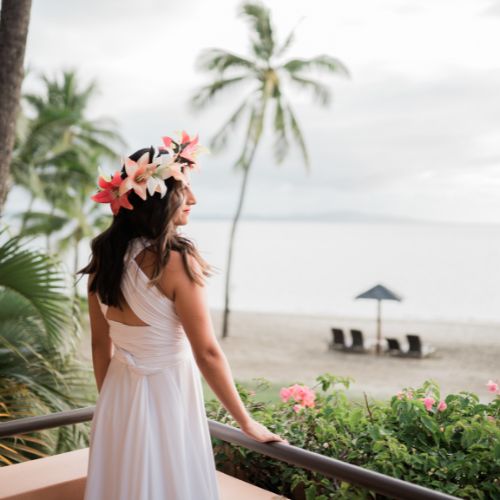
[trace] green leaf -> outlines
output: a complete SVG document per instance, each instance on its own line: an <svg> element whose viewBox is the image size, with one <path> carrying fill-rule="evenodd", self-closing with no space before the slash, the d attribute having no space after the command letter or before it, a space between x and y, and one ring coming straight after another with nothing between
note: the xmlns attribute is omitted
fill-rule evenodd
<svg viewBox="0 0 500 500"><path fill-rule="evenodd" d="M59 264L54 259L39 252L23 248L20 237L14 237L4 242L0 247L0 289L9 290L16 294L31 306L43 323L47 335L56 343L60 341L60 336L64 334L64 330L71 327L72 304L69 298L68 289L64 274Z"/></svg>

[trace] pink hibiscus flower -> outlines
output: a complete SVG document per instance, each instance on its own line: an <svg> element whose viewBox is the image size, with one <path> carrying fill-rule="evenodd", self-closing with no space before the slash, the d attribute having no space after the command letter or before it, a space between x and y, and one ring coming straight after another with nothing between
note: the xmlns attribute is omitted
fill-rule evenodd
<svg viewBox="0 0 500 500"><path fill-rule="evenodd" d="M438 411L441 412L445 411L447 409L447 405L445 401L443 400L441 400L438 405L437 408Z"/></svg>
<svg viewBox="0 0 500 500"><path fill-rule="evenodd" d="M426 407L427 411L431 411L434 404L436 402L434 398L430 397L427 397L423 399L424 405Z"/></svg>
<svg viewBox="0 0 500 500"><path fill-rule="evenodd" d="M494 393L498 393L499 391L499 387L498 383L492 380L489 380L486 385L489 392Z"/></svg>
<svg viewBox="0 0 500 500"><path fill-rule="evenodd" d="M292 395L292 392L290 388L288 388L282 387L280 391L280 397L283 402L288 402L288 401Z"/></svg>
<svg viewBox="0 0 500 500"><path fill-rule="evenodd" d="M315 407L315 392L311 389L306 386L302 386L298 384L295 384L289 387L285 387L281 388L280 393L280 397L283 402L287 402L291 399L297 403L295 406L304 407Z"/></svg>

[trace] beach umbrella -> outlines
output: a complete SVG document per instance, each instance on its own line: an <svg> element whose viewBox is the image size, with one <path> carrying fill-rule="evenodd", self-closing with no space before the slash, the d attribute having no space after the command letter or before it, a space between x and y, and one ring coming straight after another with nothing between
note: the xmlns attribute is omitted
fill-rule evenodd
<svg viewBox="0 0 500 500"><path fill-rule="evenodd" d="M379 284L372 288L356 296L355 299L372 299L377 300L377 338L376 353L380 355L381 347L381 304L383 300L403 301L401 297L384 286Z"/></svg>

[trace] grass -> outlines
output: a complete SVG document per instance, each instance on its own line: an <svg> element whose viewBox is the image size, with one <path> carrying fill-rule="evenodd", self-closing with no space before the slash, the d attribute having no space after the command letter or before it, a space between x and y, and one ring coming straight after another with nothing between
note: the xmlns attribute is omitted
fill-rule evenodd
<svg viewBox="0 0 500 500"><path fill-rule="evenodd" d="M265 386L259 387L258 379L253 379L249 381L236 380L236 382L240 384L248 390L253 390L256 392L255 399L257 401L269 403L276 403L280 401L279 394L280 389L287 384L267 382ZM203 389L205 400L216 399L215 395L204 379L202 378Z"/></svg>
<svg viewBox="0 0 500 500"><path fill-rule="evenodd" d="M259 387L258 377L250 380L237 380L235 381L247 389L256 391L255 400L260 402L271 403L279 403L281 400L279 396L279 392L281 388L290 385L289 383L279 383L266 381L265 385ZM349 400L355 405L366 409L366 402L364 395L354 394L348 390L341 389L345 394L348 400ZM202 382L205 401L212 399L217 399L214 393L208 385L202 376ZM368 405L385 405L389 403L385 400L376 399L367 394Z"/></svg>

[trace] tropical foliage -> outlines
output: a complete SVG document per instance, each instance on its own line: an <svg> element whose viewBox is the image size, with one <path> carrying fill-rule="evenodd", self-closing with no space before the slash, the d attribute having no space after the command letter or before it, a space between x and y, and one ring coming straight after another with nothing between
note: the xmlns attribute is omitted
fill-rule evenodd
<svg viewBox="0 0 500 500"><path fill-rule="evenodd" d="M42 415L89 405L93 402L94 386L91 369L77 357L81 334L74 302L71 297L67 276L55 258L28 248L26 242L19 237L8 237L5 229L0 232L1 242L0 247L0 421L35 415ZM0 464L4 465L63 452L88 445L88 423L75 426L63 426L56 429L4 438L0 440Z"/></svg>
<svg viewBox="0 0 500 500"><path fill-rule="evenodd" d="M54 78L42 77L43 91L39 94L24 94L23 111L18 122L17 139L12 162L12 179L15 185L28 193L30 200L28 210L19 215L22 221L20 235L8 238L6 229L0 231L0 315L0 420L7 420L34 415L41 415L89 405L95 401L95 387L91 366L79 357L81 334L80 319L81 299L72 296L73 284L66 270L56 256L31 249L27 236L46 235L48 250L50 238L57 237L57 253L73 249L75 272L78 265L78 243L103 228L110 221L89 198L96 188L96 166L104 159L116 156L114 146L124 143L108 121L88 119L88 105L96 90L95 84L80 86L75 72L67 71ZM0 441L0 462L4 465L70 450L88 445L89 427L87 423L6 438ZM34 209L36 202L40 208Z"/></svg>
<svg viewBox="0 0 500 500"><path fill-rule="evenodd" d="M488 387L492 394L490 403L481 403L477 394L462 392L441 397L439 386L428 380L419 388L408 388L393 396L387 403L373 402L357 403L348 399L341 387L348 388L352 379L323 374L317 378L317 392L312 396L311 389L296 384L281 390L281 402L272 404L259 402L253 394L237 383L239 393L255 419L288 440L290 444L369 469L459 497L471 499L496 499L500 490L500 395L497 384L489 382ZM230 445L217 439L213 439L217 468L247 481L295 500L360 499L379 498L366 490L262 456L243 447ZM236 424L216 399L207 403L208 417L235 426ZM261 378L261 387L265 388L268 382Z"/></svg>
<svg viewBox="0 0 500 500"><path fill-rule="evenodd" d="M197 61L198 68L212 76L213 81L197 90L189 102L196 109L203 109L217 98L235 88L247 87L251 90L209 142L212 151L220 151L225 147L232 132L240 123L246 122L242 151L233 166L243 172L238 204L231 228L226 269L225 298L225 307L223 319L222 337L228 336L229 300L229 289L234 237L238 221L241 213L246 190L248 175L257 148L262 138L268 114L271 121L271 133L274 138L274 156L277 163L283 163L293 143L298 146L306 167L310 169L310 162L305 140L299 122L285 91L286 85L310 92L317 103L325 107L331 102L331 93L327 85L308 74L314 69L333 75L350 76L347 67L337 58L324 54L309 58L282 59L295 40L295 28L280 44L273 28L269 9L259 3L243 3L239 14L249 23L251 54L247 57L219 48L206 49L200 55Z"/></svg>
<svg viewBox="0 0 500 500"><path fill-rule="evenodd" d="M14 183L28 192L30 199L28 210L20 214L22 221L21 232L26 235L45 235L49 251L51 235L57 235L56 251L63 252L71 248L74 252L74 272L78 264L78 244L82 239L91 237L106 226L109 220L89 198L96 187L96 166L107 158L117 158L115 147L124 143L111 121L103 119L89 119L88 114L89 103L96 93L96 84L92 82L86 86L79 84L77 74L73 71L64 71L61 76L52 78L41 76L44 91L40 94L29 93L23 96L25 111L19 122L17 140L12 163L12 175ZM35 200L41 201L43 209L33 210Z"/></svg>

